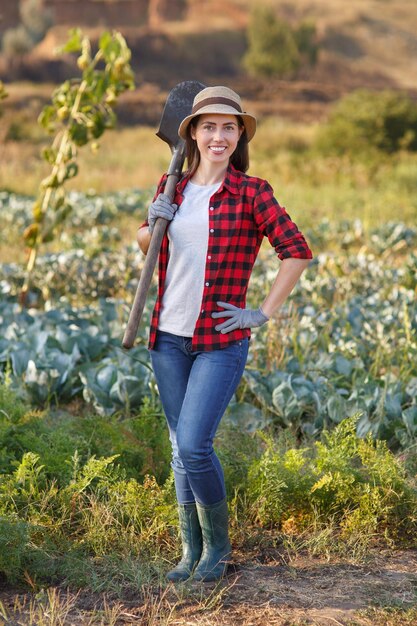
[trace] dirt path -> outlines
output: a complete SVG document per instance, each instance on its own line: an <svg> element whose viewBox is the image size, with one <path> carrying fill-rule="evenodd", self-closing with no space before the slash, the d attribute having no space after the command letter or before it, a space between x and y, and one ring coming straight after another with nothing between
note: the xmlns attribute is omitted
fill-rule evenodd
<svg viewBox="0 0 417 626"><path fill-rule="evenodd" d="M260 566L252 565L242 567L235 584L224 604L224 619L218 623L224 625L236 626L241 624L246 626L304 624L376 624L377 622L359 618L357 612L373 606L406 609L417 606L417 552L401 552L388 557L380 556L370 565L355 565L343 563L326 563L320 560L298 559L289 567L270 564Z"/></svg>
<svg viewBox="0 0 417 626"><path fill-rule="evenodd" d="M373 556L369 563L358 565L341 562L331 562L299 556L290 565L272 561L263 564L247 560L237 564L236 571L218 584L192 584L148 589L120 600L85 592L72 594L64 590L43 590L35 596L21 593L3 587L0 592L0 626L45 626L60 625L91 626L98 624L105 626L121 626L125 624L139 624L143 626L292 626L316 625L331 626L411 626L417 624L417 551L398 551L392 553ZM51 606L56 605L53 622ZM60 613L60 622L55 616Z"/></svg>

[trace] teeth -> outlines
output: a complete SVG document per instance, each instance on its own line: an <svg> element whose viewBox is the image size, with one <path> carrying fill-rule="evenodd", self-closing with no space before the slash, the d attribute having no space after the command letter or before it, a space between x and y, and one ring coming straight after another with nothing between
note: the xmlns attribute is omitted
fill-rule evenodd
<svg viewBox="0 0 417 626"><path fill-rule="evenodd" d="M223 147L210 147L211 150L217 152L221 152L225 150L227 148Z"/></svg>

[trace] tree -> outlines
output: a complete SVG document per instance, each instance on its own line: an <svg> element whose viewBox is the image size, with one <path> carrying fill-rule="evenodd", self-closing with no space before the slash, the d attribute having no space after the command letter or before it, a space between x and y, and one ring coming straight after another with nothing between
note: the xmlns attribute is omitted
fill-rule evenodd
<svg viewBox="0 0 417 626"><path fill-rule="evenodd" d="M318 137L318 147L324 152L341 154L346 153L359 154L375 150L387 153L392 153L401 150L417 151L417 104L406 94L388 90L377 92L361 89L349 94L337 103L330 115L328 123L324 127Z"/></svg>
<svg viewBox="0 0 417 626"><path fill-rule="evenodd" d="M39 124L54 137L50 146L43 149L43 157L51 166L51 173L41 181L38 194L33 207L33 222L26 229L23 236L26 245L30 250L25 280L21 294L21 302L25 305L31 282L31 278L40 245L53 239L72 209L65 187L66 182L77 175L78 169L77 159L78 149L90 142L97 148L97 139L102 136L106 129L114 127L116 116L114 109L119 95L125 91L134 87L134 75L130 65L131 53L123 36L118 32L104 32L100 38L97 52L92 56L90 40L78 29L73 29L69 39L60 51L67 53L81 53L76 62L82 73L81 77L67 80L53 91L51 104L45 105L39 117Z"/></svg>
<svg viewBox="0 0 417 626"><path fill-rule="evenodd" d="M317 36L316 27L314 23L308 20L308 21L303 22L298 26L294 32L294 35L297 47L303 59L311 65L313 65L317 62L319 47L317 41Z"/></svg>
<svg viewBox="0 0 417 626"><path fill-rule="evenodd" d="M53 23L52 14L46 7L45 9L43 0L21 0L20 5L20 14L22 23L34 43L37 43L42 40Z"/></svg>
<svg viewBox="0 0 417 626"><path fill-rule="evenodd" d="M303 22L294 28L288 23L277 17L272 7L261 5L254 8L252 12L248 29L248 51L243 60L244 65L250 74L267 76L288 77L294 75L302 64L314 65L317 61L318 47L316 36L316 28L313 22Z"/></svg>
<svg viewBox="0 0 417 626"><path fill-rule="evenodd" d="M50 11L44 7L43 0L20 0L19 10L20 12L21 23L15 28L8 29L5 33L3 37L2 49L6 56L13 59L29 52L37 43L43 39L46 33L53 23Z"/></svg>
<svg viewBox="0 0 417 626"><path fill-rule="evenodd" d="M253 9L248 29L248 35L249 49L243 60L244 65L251 74L260 74L266 76L276 76L283 77L291 75L298 69L301 59L292 29L286 22L277 18L272 8L260 5Z"/></svg>
<svg viewBox="0 0 417 626"><path fill-rule="evenodd" d="M2 42L2 49L7 58L14 59L22 56L30 51L33 47L34 43L23 25L21 24L15 28L8 29L4 34Z"/></svg>

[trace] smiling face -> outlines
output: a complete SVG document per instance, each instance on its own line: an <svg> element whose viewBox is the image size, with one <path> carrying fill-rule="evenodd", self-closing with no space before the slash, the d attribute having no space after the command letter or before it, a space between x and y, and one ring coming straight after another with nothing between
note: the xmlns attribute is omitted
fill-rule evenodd
<svg viewBox="0 0 417 626"><path fill-rule="evenodd" d="M237 117L233 115L217 114L204 114L199 117L196 128L191 128L191 137L196 141L200 154L201 161L212 164L223 164L227 165L231 157L237 146L240 137L243 131L238 122Z"/></svg>

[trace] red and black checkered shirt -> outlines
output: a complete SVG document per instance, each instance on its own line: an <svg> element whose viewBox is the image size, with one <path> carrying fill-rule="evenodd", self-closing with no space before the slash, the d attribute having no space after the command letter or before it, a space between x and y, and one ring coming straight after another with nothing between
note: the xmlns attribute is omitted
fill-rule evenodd
<svg viewBox="0 0 417 626"><path fill-rule="evenodd" d="M239 307L245 308L248 283L263 237L267 236L280 259L291 258L312 259L312 253L304 237L286 211L275 199L270 185L264 180L244 174L230 165L222 184L209 201L209 232L202 301L200 311L192 339L193 350L211 350L220 349L237 340L250 336L250 329L237 329L225 334L215 330L215 326L220 321L211 317L212 312L220 310L216 301L224 301ZM158 295L152 317L149 342L150 350L154 347L169 255L169 241L165 233L159 257L159 274ZM187 172L177 185L173 202L180 205L183 199L183 191L189 179ZM155 198L164 190L166 174L159 183Z"/></svg>

